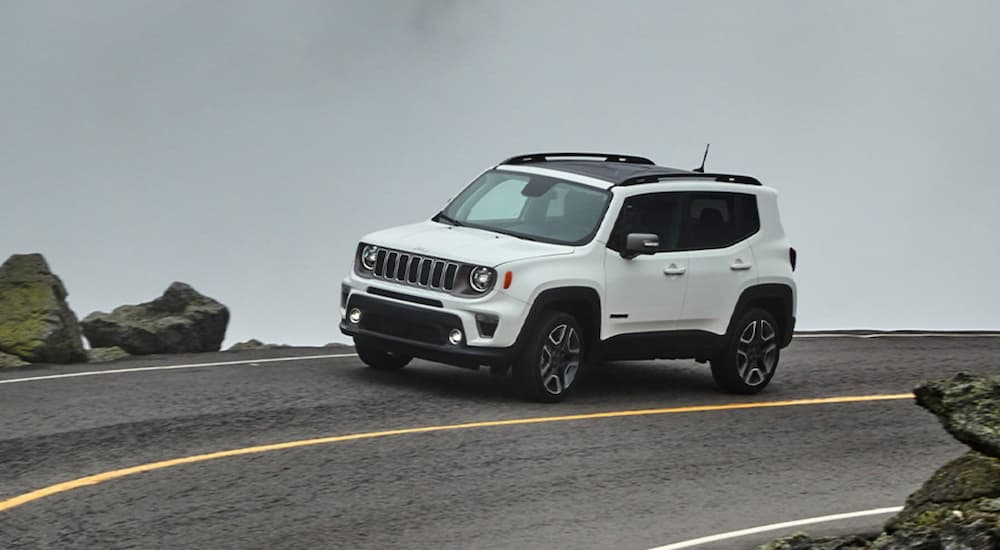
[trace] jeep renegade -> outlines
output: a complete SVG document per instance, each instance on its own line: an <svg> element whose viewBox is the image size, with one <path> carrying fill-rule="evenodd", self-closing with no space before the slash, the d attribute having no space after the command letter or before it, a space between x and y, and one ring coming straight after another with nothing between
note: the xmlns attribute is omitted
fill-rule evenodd
<svg viewBox="0 0 1000 550"><path fill-rule="evenodd" d="M580 153L543 153L512 157L481 174L431 220L370 233L358 244L352 272L342 281L340 330L353 338L359 358L373 369L392 370L406 366L414 357L469 368L490 367L492 374L511 375L515 390L526 399L555 402L567 397L584 366L601 360L687 358L709 363L714 381L725 391L748 394L761 391L774 376L781 350L790 343L795 325L796 289L793 277L797 257L779 222L776 192L752 177L662 167L645 158L627 155Z"/></svg>

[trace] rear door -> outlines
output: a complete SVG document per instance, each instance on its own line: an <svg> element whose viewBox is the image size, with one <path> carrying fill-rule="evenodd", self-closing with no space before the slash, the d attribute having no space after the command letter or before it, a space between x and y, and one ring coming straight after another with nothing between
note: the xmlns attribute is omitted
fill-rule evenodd
<svg viewBox="0 0 1000 550"><path fill-rule="evenodd" d="M605 304L605 337L621 334L669 330L681 315L687 283L688 253L678 251L682 220L681 216L684 193L670 192L638 195L625 199L607 246L605 264L606 279ZM621 255L628 233L649 233L659 235L660 248L654 253L625 260Z"/></svg>
<svg viewBox="0 0 1000 550"><path fill-rule="evenodd" d="M683 227L679 247L688 254L688 272L687 295L681 316L687 330L706 330L720 335L725 332L741 292L757 280L757 269L750 243L751 237L759 231L760 224L755 195L725 192L691 192L683 211Z"/></svg>

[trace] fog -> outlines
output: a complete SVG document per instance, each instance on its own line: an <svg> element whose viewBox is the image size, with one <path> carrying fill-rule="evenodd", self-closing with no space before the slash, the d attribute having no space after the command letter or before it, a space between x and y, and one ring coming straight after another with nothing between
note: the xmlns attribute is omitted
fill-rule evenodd
<svg viewBox="0 0 1000 550"><path fill-rule="evenodd" d="M41 251L65 282L77 315L153 298L178 279L227 304L233 315L226 344L252 337L291 344L321 344L338 339L338 290L358 239L369 230L426 219L481 170L512 154L544 150L600 150L647 155L663 165L696 167L706 142L712 142L709 170L749 173L778 189L785 228L799 252L799 328L1000 329L998 185L990 167L1000 144L1000 45L993 28L1000 17L998 2L717 2L271 1L24 1L0 2L0 255Z"/></svg>

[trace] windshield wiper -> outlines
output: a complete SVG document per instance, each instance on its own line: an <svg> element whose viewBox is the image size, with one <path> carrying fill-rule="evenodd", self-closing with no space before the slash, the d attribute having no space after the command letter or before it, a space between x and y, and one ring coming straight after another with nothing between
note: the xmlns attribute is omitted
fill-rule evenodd
<svg viewBox="0 0 1000 550"><path fill-rule="evenodd" d="M497 228L490 228L487 230L494 232L524 240L536 242L546 242L540 239L526 234L509 231L502 230Z"/></svg>
<svg viewBox="0 0 1000 550"><path fill-rule="evenodd" d="M432 221L440 222L444 222L453 226L461 227L463 224L443 213L442 211L432 218Z"/></svg>

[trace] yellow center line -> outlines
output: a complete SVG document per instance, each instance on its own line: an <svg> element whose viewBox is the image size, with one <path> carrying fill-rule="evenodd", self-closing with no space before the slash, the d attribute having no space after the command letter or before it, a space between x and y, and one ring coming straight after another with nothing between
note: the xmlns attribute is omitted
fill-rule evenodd
<svg viewBox="0 0 1000 550"><path fill-rule="evenodd" d="M898 400L914 398L911 393L854 396L844 396L777 401L688 406L683 407L614 411L555 416L486 421L396 429L299 440L227 450L154 462L96 474L52 485L0 501L0 513L43 498L129 476L183 465L233 457L350 441L413 434L495 427L656 415L767 408Z"/></svg>

